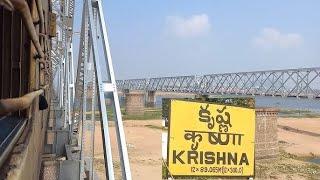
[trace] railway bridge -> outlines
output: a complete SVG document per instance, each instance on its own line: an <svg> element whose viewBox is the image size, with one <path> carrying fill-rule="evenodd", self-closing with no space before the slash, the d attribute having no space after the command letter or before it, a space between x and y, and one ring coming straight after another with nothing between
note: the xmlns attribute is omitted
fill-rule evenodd
<svg viewBox="0 0 320 180"><path fill-rule="evenodd" d="M130 91L141 91L146 93L140 93L140 98L146 97L146 104L151 105L155 103L155 92L165 92L190 93L200 95L228 95L235 96L233 95L252 96L269 96L290 97L315 99L320 98L320 67L314 67L312 68L286 69L280 70L272 70L247 72L227 73L217 74L182 76L169 77L147 78L137 79L117 80L117 88L125 92L128 98L131 98ZM140 103L144 101L136 101Z"/></svg>

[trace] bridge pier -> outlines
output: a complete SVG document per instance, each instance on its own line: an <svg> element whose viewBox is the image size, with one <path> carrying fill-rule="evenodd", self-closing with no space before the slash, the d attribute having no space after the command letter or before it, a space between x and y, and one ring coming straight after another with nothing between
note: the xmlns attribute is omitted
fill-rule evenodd
<svg viewBox="0 0 320 180"><path fill-rule="evenodd" d="M146 107L154 107L156 102L156 94L155 96L156 91L147 91L146 96Z"/></svg>
<svg viewBox="0 0 320 180"><path fill-rule="evenodd" d="M144 113L144 107L145 103L144 99L145 95L143 91L125 91L125 111L127 115L143 115Z"/></svg>
<svg viewBox="0 0 320 180"><path fill-rule="evenodd" d="M277 120L278 110L273 108L256 108L256 114L255 145L255 155L256 159L267 159L274 158L278 157L279 151L278 139L277 132Z"/></svg>

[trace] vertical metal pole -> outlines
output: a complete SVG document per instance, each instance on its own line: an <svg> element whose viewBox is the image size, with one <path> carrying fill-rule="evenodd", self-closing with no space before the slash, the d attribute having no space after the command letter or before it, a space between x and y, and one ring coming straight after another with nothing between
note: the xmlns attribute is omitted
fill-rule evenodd
<svg viewBox="0 0 320 180"><path fill-rule="evenodd" d="M84 3L83 10L83 20L82 27L84 31L83 36L83 42L79 42L81 43L85 43L83 45L82 53L83 53L82 59L83 63L83 92L82 109L82 113L81 132L81 136L80 134L81 140L81 160L80 173L80 177L84 177L82 176L85 175L85 150L84 146L86 141L85 131L87 130L86 127L87 121L86 123L87 115L86 117L87 107L87 95L88 75L88 62L90 58L90 54L89 53L90 49L90 45L88 37L89 33L88 18L86 5Z"/></svg>
<svg viewBox="0 0 320 180"><path fill-rule="evenodd" d="M65 59L64 68L65 69L64 72L64 98L65 96L64 101L64 128L66 128L69 121L69 56L67 45L67 43L64 44L66 44L65 48L66 47Z"/></svg>
<svg viewBox="0 0 320 180"><path fill-rule="evenodd" d="M85 122L87 118L86 114L87 110L87 90L87 83L88 79L87 74L88 74L87 69L87 59L84 59L84 78L83 89L82 112L81 129L81 159L80 178L81 176L82 178L85 173L84 166L85 168L85 154L84 152L85 132L86 129L84 127L86 122Z"/></svg>
<svg viewBox="0 0 320 180"><path fill-rule="evenodd" d="M89 180L93 180L94 176L94 170L93 166L94 162L94 150L95 132L95 102L96 95L95 97L96 91L96 86L95 82L96 82L95 72L93 70L92 73L92 99L91 104L92 102L91 111L92 112L91 115L92 130L91 139L92 144L91 149L91 155L90 170Z"/></svg>
<svg viewBox="0 0 320 180"><path fill-rule="evenodd" d="M57 66L57 77L58 75L57 80L57 84L58 82L57 89L58 98L59 102L57 103L59 103L59 107L60 107L61 99L61 90L60 92L61 86L61 76L60 78L61 75L60 70L61 72L60 65L60 61L58 66L57 64L58 68Z"/></svg>
<svg viewBox="0 0 320 180"><path fill-rule="evenodd" d="M108 73L110 77L112 90L112 98L115 111L115 121L116 129L118 144L121 165L122 167L122 178L125 179L131 180L131 173L128 154L127 149L125 138L125 132L124 132L122 119L119 101L117 90L115 77L114 73L113 66L110 49L105 21L104 16L102 4L101 0L97 0L98 4L98 11L99 21L100 27L102 31L103 48L106 56L106 61ZM99 76L99 74L96 75Z"/></svg>
<svg viewBox="0 0 320 180"><path fill-rule="evenodd" d="M67 90L68 94L68 105L67 103L68 107L68 124L70 127L71 123L71 112L72 108L71 104L73 103L73 97L72 99L73 93L73 89L72 84L73 86L73 81L72 77L73 78L72 74L71 69L73 69L73 65L72 60L73 62L72 53L72 44L71 42L69 47L68 54L68 78L67 76L68 80L68 87L67 85L68 91Z"/></svg>
<svg viewBox="0 0 320 180"><path fill-rule="evenodd" d="M82 118L81 110L82 104L83 89L84 73L84 51L89 48L84 46L89 44L84 42L89 40L86 40L88 35L88 29L84 28L86 27L86 23L88 23L86 17L86 8L83 7L82 14L81 32L80 36L79 51L78 58L77 73L76 80L74 86L74 98L75 96L73 103L73 118L71 122L71 126L70 130L72 134L78 124L78 123Z"/></svg>
<svg viewBox="0 0 320 180"><path fill-rule="evenodd" d="M114 172L112 158L111 145L109 131L107 114L105 100L104 90L104 86L102 78L102 75L99 63L99 58L96 33L94 26L93 9L91 0L89 0L89 4L87 0L86 1L86 5L88 8L89 15L90 35L91 42L92 44L93 56L95 67L96 76L98 92L99 102L101 114L103 131L104 153L105 161L106 161L105 165L106 165L107 178L110 180L114 180Z"/></svg>
<svg viewBox="0 0 320 180"><path fill-rule="evenodd" d="M70 82L71 80L70 86L72 94L71 95L72 103L74 102L75 92L74 81L75 83L74 74L74 66L73 59L74 61L73 54L73 45L71 42L70 47L70 51L71 55L69 56L71 56L70 63L71 66L70 71L71 75L70 73Z"/></svg>
<svg viewBox="0 0 320 180"><path fill-rule="evenodd" d="M60 59L60 63L59 76L59 101L60 99L59 104L60 109L63 105L63 95L64 97L63 92L63 87L64 89L63 82L63 59Z"/></svg>

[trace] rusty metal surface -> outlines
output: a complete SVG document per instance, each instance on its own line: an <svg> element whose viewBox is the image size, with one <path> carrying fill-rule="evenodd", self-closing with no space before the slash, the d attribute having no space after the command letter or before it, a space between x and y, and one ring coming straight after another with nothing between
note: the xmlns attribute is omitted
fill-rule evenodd
<svg viewBox="0 0 320 180"><path fill-rule="evenodd" d="M11 97L10 93L11 77L10 78L11 70L11 37L12 33L11 29L12 21L12 15L11 11L3 10L3 14L2 31L2 46L1 44L2 50L2 59L1 64L2 62L1 76L2 80L1 93L1 98L9 98Z"/></svg>
<svg viewBox="0 0 320 180"><path fill-rule="evenodd" d="M0 99L8 98L12 98L21 96L25 94L29 91L28 84L29 78L28 74L29 74L30 48L30 38L22 21L20 13L16 12L11 12L7 10L0 6L0 60L1 58L0 67ZM25 116L25 111L17 112L16 115Z"/></svg>
<svg viewBox="0 0 320 180"><path fill-rule="evenodd" d="M3 24L3 13L4 9L3 11L4 8L0 6L0 26L1 24L0 31L0 59L4 58L3 57L3 26L2 28ZM2 98L2 83L3 85L2 71L3 67L2 69L3 64L2 66L2 60L0 63L0 77L1 75L0 80L0 98Z"/></svg>
<svg viewBox="0 0 320 180"><path fill-rule="evenodd" d="M12 15L12 19L11 30L12 34L11 39L11 78L10 83L11 83L10 87L11 93L11 97L19 97L20 95L20 81L21 77L20 72L20 66L21 40L21 26L22 28L21 18L19 14L13 11ZM19 115L19 111L14 114Z"/></svg>
<svg viewBox="0 0 320 180"><path fill-rule="evenodd" d="M52 37L56 37L56 14L54 13L49 13L49 36Z"/></svg>
<svg viewBox="0 0 320 180"><path fill-rule="evenodd" d="M41 67L39 61L35 61L34 55L38 54L36 50L45 50L45 52L50 52L50 41L47 27L48 19L49 5L50 1L40 0L43 4L43 9L42 9L44 17L42 24L37 23L39 17L38 12L41 8L37 10L36 0L18 0L21 2L27 4L29 10L30 18L24 17L33 27L36 36L39 40L40 46L35 49L32 44L30 33L22 19L23 14L17 8L15 11L11 12L0 5L0 99L21 97L29 92L39 89L40 73L44 74L45 84L48 84L47 79L50 79L50 59L48 56L42 60L46 61L46 65ZM38 179L39 175L39 167L37 163L42 152L43 138L46 127L43 125L46 120L47 112L44 111L40 113L37 109L37 103L34 103L31 109L21 111L17 111L13 115L20 118L30 118L26 123L26 127L23 131L17 144L29 147L25 149L20 149L21 151L14 152L15 157L9 155L7 160L0 170L1 172L1 179L6 176L15 177L15 179ZM12 161L17 157L23 156L28 155L28 158L32 157L35 161L32 167L30 167L30 163L21 161L21 162ZM21 173L14 175L15 169L19 169ZM13 167L4 170L4 167ZM40 34L39 32L39 27L42 27ZM47 91L46 96L51 92ZM0 128L5 128L1 124ZM41 127L38 129L33 127ZM17 145L13 148L16 149Z"/></svg>

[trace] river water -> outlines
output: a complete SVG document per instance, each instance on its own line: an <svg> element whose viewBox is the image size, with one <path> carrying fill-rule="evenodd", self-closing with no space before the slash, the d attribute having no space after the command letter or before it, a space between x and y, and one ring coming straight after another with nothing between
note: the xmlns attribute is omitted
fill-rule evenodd
<svg viewBox="0 0 320 180"><path fill-rule="evenodd" d="M315 158L311 160L310 161L310 162L318 164L320 164L320 158Z"/></svg>
<svg viewBox="0 0 320 180"><path fill-rule="evenodd" d="M316 112L320 112L320 99L306 99L290 97L286 98L280 97L273 97L259 96L255 96L256 106L257 107L273 107L281 109L289 109L304 110ZM162 99L164 97L157 96L156 101L156 107L161 107ZM171 98L179 98L177 97L171 96L173 97Z"/></svg>

